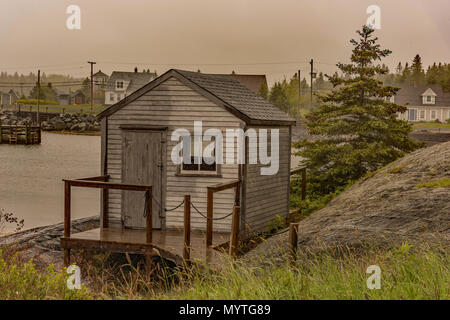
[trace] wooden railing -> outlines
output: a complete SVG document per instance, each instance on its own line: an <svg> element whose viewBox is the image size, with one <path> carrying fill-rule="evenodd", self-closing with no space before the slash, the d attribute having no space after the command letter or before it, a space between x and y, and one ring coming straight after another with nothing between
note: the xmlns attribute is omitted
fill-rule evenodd
<svg viewBox="0 0 450 320"><path fill-rule="evenodd" d="M142 191L147 192L146 197L146 244L152 244L152 186L106 182L110 176L100 176L98 177L92 177L83 179L73 180L63 179L65 186L64 211L64 238L70 238L71 232L71 188L74 187L96 188L103 189L103 200L105 205L105 194L107 198L107 191L110 189L134 191ZM102 226L107 226L108 216L107 207L106 209L104 204L104 209L102 212L102 219L103 223ZM65 249L64 256L66 266L69 263L70 257L68 249Z"/></svg>
<svg viewBox="0 0 450 320"><path fill-rule="evenodd" d="M235 188L235 194L234 207L240 207L240 182L237 178L236 180L232 180L227 182L207 187L207 216L208 218L206 224L206 246L208 247L212 246L213 239L213 220L214 216L213 212L214 202L214 193L222 191L233 188ZM237 225L239 226L239 222Z"/></svg>
<svg viewBox="0 0 450 320"><path fill-rule="evenodd" d="M302 178L301 185L301 194L302 200L305 200L306 196L306 168L307 170L306 166L302 166L291 170L290 173L291 176L294 175L301 173Z"/></svg>

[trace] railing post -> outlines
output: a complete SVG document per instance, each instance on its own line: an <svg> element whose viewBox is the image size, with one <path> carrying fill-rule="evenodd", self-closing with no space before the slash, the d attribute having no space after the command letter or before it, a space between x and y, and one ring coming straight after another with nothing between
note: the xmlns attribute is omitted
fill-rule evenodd
<svg viewBox="0 0 450 320"><path fill-rule="evenodd" d="M290 261L292 265L294 265L297 257L298 237L298 230L299 224L297 223L290 223L289 232L289 237Z"/></svg>
<svg viewBox="0 0 450 320"><path fill-rule="evenodd" d="M232 223L232 227L230 241L230 249L229 253L232 258L236 257L239 243L239 238L240 218L240 207L238 206L234 206L233 210Z"/></svg>
<svg viewBox="0 0 450 320"><path fill-rule="evenodd" d="M207 248L211 246L212 246L213 238L213 219L212 221L213 215L213 199L214 191L208 188L207 191L207 216L208 218L206 224L206 244Z"/></svg>
<svg viewBox="0 0 450 320"><path fill-rule="evenodd" d="M152 242L152 198L153 200L152 193L152 187L149 187L147 196L146 219L146 238L147 244L151 244Z"/></svg>
<svg viewBox="0 0 450 320"><path fill-rule="evenodd" d="M102 228L108 228L109 224L109 215L108 210L109 196L109 192L107 188L103 188L102 191L102 219L101 224L102 222ZM109 181L109 177L107 174L104 179L104 182L108 182Z"/></svg>
<svg viewBox="0 0 450 320"><path fill-rule="evenodd" d="M70 238L71 230L71 187L70 182L66 181L65 184L65 190L64 211L64 237L66 238ZM70 249L65 249L64 252L64 263L67 267L70 263Z"/></svg>
<svg viewBox="0 0 450 320"><path fill-rule="evenodd" d="M190 259L191 239L191 204L190 195L185 195L184 198L184 243L183 258L186 264Z"/></svg>
<svg viewBox="0 0 450 320"><path fill-rule="evenodd" d="M306 168L303 168L301 172L302 176L301 190L302 194L302 200L305 200L306 196Z"/></svg>

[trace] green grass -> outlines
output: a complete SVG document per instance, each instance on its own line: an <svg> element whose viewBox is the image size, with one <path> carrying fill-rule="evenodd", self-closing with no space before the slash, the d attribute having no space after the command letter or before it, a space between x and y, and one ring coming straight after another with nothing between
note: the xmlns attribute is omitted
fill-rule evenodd
<svg viewBox="0 0 450 320"><path fill-rule="evenodd" d="M450 259L448 252L440 252L429 250L423 250L411 251L407 245L401 248L387 251L372 249L362 254L348 252L339 257L328 253L312 255L300 255L298 266L292 267L287 263L280 266L263 261L261 266L251 267L241 263L231 264L219 273L199 273L195 274L169 292L157 296L157 298L174 299L282 299L290 300L327 299L450 299L449 289L450 277L449 267ZM368 289L366 283L369 276L366 272L369 265L378 265L381 270L381 289Z"/></svg>
<svg viewBox="0 0 450 320"><path fill-rule="evenodd" d="M94 105L91 113L91 106L86 104L82 105L67 105L63 106L59 105L40 105L40 112L59 113L63 113L63 108L65 113L88 113L97 114L107 108L102 105ZM30 111L30 106L24 106L19 110L24 111ZM37 111L37 106L31 106L31 111ZM8 110L18 110L15 108L8 108Z"/></svg>
<svg viewBox="0 0 450 320"><path fill-rule="evenodd" d="M0 259L0 299L178 299L205 299L209 300L222 299L276 299L297 300L322 299L450 299L450 257L448 248L442 249L416 248L404 244L399 248L390 249L370 248L361 249L357 252L347 249L298 254L295 266L288 262L287 256L280 253L281 259L271 261L268 257L254 258L250 261L239 260L222 263L220 272L204 268L196 268L186 271L166 268L160 264L155 265L149 275L141 267L119 262L113 267L105 263L107 255L95 258L91 256L90 261L79 265L83 272L82 281L88 284L80 290L69 290L66 286L67 276L64 270L57 272L51 267L39 272L30 261L22 264L12 259ZM381 289L367 289L367 280L370 275L365 272L370 265L378 265L381 270Z"/></svg>
<svg viewBox="0 0 450 320"><path fill-rule="evenodd" d="M417 186L419 188L450 188L450 178L444 178L439 180L428 182L419 183Z"/></svg>
<svg viewBox="0 0 450 320"><path fill-rule="evenodd" d="M64 270L56 272L51 264L46 270L37 270L32 261L21 263L17 261L16 257L7 257L6 259L0 250L0 300L24 300L31 299L35 300L48 299L62 299L66 300L77 299L92 299L93 295L84 287L79 290L72 290L68 289L67 284L68 275Z"/></svg>
<svg viewBox="0 0 450 320"><path fill-rule="evenodd" d="M444 123L426 122L421 122L417 123L414 123L414 127L419 127L436 128L441 128L450 129L450 123Z"/></svg>
<svg viewBox="0 0 450 320"><path fill-rule="evenodd" d="M389 170L388 173L393 174L397 174L402 172L402 169L408 165L408 163L403 163L405 164L402 164Z"/></svg>

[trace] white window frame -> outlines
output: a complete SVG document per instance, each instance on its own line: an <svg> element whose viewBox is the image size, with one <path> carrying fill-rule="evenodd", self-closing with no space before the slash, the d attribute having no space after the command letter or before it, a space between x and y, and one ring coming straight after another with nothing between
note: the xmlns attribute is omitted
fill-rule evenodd
<svg viewBox="0 0 450 320"><path fill-rule="evenodd" d="M122 80L117 80L116 83L116 87L115 85L116 90L123 90L124 88L124 81Z"/></svg>
<svg viewBox="0 0 450 320"><path fill-rule="evenodd" d="M438 119L438 111L436 110L430 110L430 120L433 121L437 119ZM435 116L433 119L433 112L435 112Z"/></svg>
<svg viewBox="0 0 450 320"><path fill-rule="evenodd" d="M114 102L115 100L115 94L114 93L110 93L110 97L108 98L110 98L110 102Z"/></svg>
<svg viewBox="0 0 450 320"><path fill-rule="evenodd" d="M426 120L426 110L421 109L420 111L419 109L419 113L418 117L420 121L425 120ZM422 114L423 112L423 116L422 118Z"/></svg>
<svg viewBox="0 0 450 320"><path fill-rule="evenodd" d="M423 98L423 104L428 105L434 105L435 103L435 96L431 95L424 95ZM428 98L430 99L428 102Z"/></svg>
<svg viewBox="0 0 450 320"><path fill-rule="evenodd" d="M409 110L408 108L407 115L407 121L410 122L417 122L418 120L418 109L416 108L410 108ZM411 110L415 110L416 114L416 118L415 120L411 120L409 115L409 111Z"/></svg>

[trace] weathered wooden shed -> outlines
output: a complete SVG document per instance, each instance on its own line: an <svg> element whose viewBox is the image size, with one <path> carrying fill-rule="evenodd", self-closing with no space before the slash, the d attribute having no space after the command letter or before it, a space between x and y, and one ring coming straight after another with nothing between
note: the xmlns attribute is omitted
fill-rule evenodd
<svg viewBox="0 0 450 320"><path fill-rule="evenodd" d="M240 230L244 233L250 227L252 231L264 231L276 215L287 217L289 210L289 190L291 147L291 127L296 122L285 113L250 90L243 84L231 76L209 74L171 69L165 73L98 115L102 129L102 174L112 184L151 185L152 228L164 231L182 229L184 222L184 208L182 204L185 195L190 195L192 210L190 227L200 232L230 233L232 220L230 214L235 204L240 206ZM195 121L202 121L202 130L219 129L225 138L228 129L241 129L245 132L251 129L268 129L269 154L271 149L270 129L279 129L279 157L276 161L279 168L275 175L261 175L261 168L268 164L249 164L247 160L258 153L258 148L245 140L245 163L226 163L174 164L170 155L180 141L172 141L172 133L181 127L193 133ZM137 230L146 228L145 208L146 200L142 193L107 188L103 191L102 212L102 228L110 230ZM211 235L207 236L206 244L211 245ZM63 241L66 249L71 247ZM235 143L235 154L238 147Z"/></svg>

